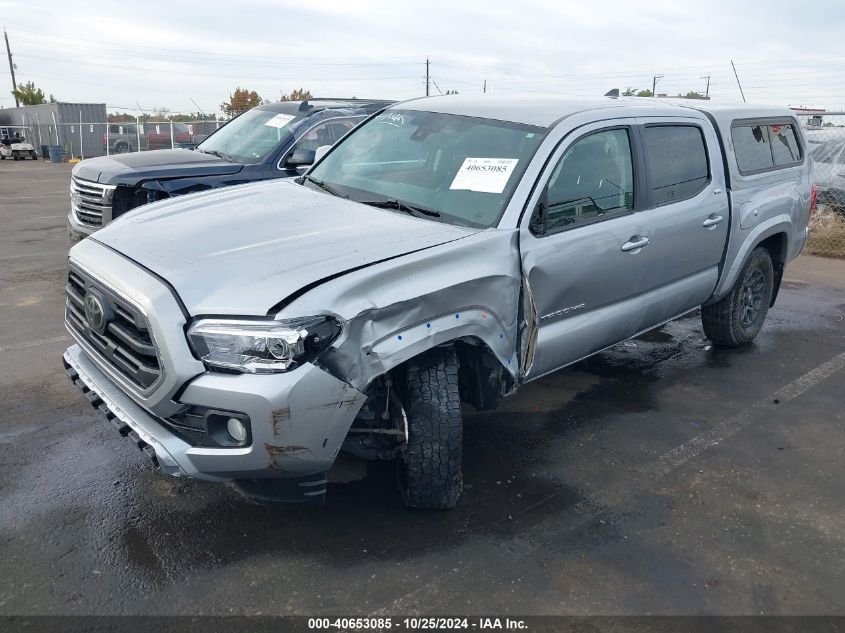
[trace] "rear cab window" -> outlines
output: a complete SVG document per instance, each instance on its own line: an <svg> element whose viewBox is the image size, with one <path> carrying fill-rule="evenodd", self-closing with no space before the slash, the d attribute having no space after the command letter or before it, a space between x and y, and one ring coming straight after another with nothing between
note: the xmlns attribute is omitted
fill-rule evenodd
<svg viewBox="0 0 845 633"><path fill-rule="evenodd" d="M784 120L757 120L753 121L735 121L731 128L731 136L737 164L741 175L749 175L798 165L803 162L803 152L794 123Z"/></svg>

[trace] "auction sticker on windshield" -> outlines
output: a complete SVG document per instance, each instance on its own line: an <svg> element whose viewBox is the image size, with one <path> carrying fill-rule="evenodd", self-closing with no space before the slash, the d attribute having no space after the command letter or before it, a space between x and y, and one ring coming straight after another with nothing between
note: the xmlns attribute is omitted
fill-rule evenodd
<svg viewBox="0 0 845 633"><path fill-rule="evenodd" d="M481 158L467 157L462 164L450 186L451 190L467 190L490 193L502 193L519 159L489 158Z"/></svg>
<svg viewBox="0 0 845 633"><path fill-rule="evenodd" d="M283 127L295 118L295 116L286 114L278 114L273 117L264 123L264 125L272 127L279 128Z"/></svg>

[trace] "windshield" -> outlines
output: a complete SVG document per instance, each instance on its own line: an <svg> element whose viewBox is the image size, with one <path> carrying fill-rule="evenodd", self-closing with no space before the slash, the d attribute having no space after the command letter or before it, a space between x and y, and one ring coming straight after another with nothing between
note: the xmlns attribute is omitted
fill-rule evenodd
<svg viewBox="0 0 845 633"><path fill-rule="evenodd" d="M399 211L417 206L428 217L439 217L440 221L487 228L497 223L513 191L544 135L544 128L481 118L417 111L388 110L358 128L310 172L305 182L315 186L318 181L327 190L359 202L374 204L390 202Z"/></svg>
<svg viewBox="0 0 845 633"><path fill-rule="evenodd" d="M290 125L298 120L296 116L257 108L249 111L233 119L197 146L198 151L230 157L240 162L251 164L259 162L278 145L280 141L288 136Z"/></svg>

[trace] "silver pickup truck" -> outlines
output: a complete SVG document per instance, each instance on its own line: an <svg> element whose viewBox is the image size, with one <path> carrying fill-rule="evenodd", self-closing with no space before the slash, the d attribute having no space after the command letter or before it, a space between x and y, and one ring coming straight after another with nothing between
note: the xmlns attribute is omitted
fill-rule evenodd
<svg viewBox="0 0 845 633"><path fill-rule="evenodd" d="M97 410L169 475L228 482L258 501L322 502L327 473L341 449L367 459L396 460L400 493L410 508L454 507L462 491L462 403L488 410L527 383L700 307L704 331L716 345L737 346L753 341L778 293L784 266L803 249L813 196L803 134L793 114L785 108L637 99L503 98L485 95L426 98L395 105L374 115L321 157L302 179L244 185L162 201L129 213L70 250L65 321L76 343L63 354L66 372Z"/></svg>

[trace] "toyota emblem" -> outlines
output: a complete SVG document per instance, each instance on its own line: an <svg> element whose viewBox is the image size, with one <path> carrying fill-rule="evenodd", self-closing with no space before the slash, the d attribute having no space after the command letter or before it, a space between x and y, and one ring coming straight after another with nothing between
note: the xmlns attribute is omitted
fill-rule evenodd
<svg viewBox="0 0 845 633"><path fill-rule="evenodd" d="M84 309L87 322L91 329L101 333L105 330L106 322L106 318L105 309L101 299L94 294L88 293L84 299Z"/></svg>

